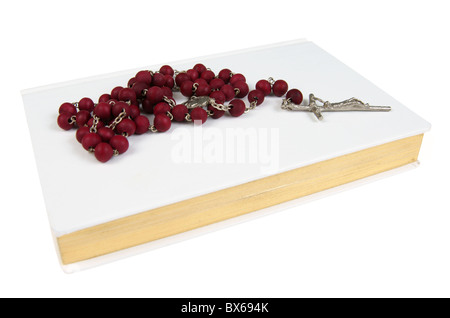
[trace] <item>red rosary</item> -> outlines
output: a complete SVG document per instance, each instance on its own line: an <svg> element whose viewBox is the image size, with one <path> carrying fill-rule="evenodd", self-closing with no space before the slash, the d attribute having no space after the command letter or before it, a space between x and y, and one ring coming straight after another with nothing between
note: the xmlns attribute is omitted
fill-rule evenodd
<svg viewBox="0 0 450 318"><path fill-rule="evenodd" d="M196 64L193 68L182 72L174 71L170 65L163 65L157 73L147 70L140 71L128 81L127 87L115 87L110 94L104 94L100 96L96 105L91 99L86 97L75 103L63 103L60 107L57 122L62 129L67 130L77 127L76 138L88 152L93 152L99 161L106 162L114 156L126 152L129 146L128 137L134 134L143 134L147 132L164 132L170 129L172 121L194 121L202 124L207 120L208 116L215 119L222 117L226 112L233 117L238 117L263 103L265 97L272 93L277 97L281 97L286 94L285 102L299 106L303 99L302 93L297 89L288 90L288 84L283 80L275 81L271 78L258 81L254 90L250 91L244 75L232 72L228 69L221 70L217 75L202 64ZM173 91L178 91L190 99L179 105L173 97ZM147 116L141 115L141 110L145 113L154 115L152 126ZM250 105L246 106L243 100L247 95Z"/></svg>

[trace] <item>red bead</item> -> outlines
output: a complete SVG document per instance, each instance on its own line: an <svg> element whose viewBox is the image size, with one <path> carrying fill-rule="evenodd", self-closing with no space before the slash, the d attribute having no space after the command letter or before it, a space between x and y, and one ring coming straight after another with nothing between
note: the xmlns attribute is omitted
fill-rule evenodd
<svg viewBox="0 0 450 318"><path fill-rule="evenodd" d="M237 74L232 75L232 76L229 81L229 83L233 85L235 83L238 81L241 81L246 82L246 80L245 76L239 73Z"/></svg>
<svg viewBox="0 0 450 318"><path fill-rule="evenodd" d="M225 97L226 97L226 101L229 101L233 99L236 95L234 89L230 84L227 84L221 87L220 92L224 93Z"/></svg>
<svg viewBox="0 0 450 318"><path fill-rule="evenodd" d="M164 74L160 73L155 73L153 76L152 85L155 86L161 87L164 86L166 80Z"/></svg>
<svg viewBox="0 0 450 318"><path fill-rule="evenodd" d="M85 126L78 128L76 134L76 138L79 143L83 142L82 141L82 139L86 134L90 133L89 127Z"/></svg>
<svg viewBox="0 0 450 318"><path fill-rule="evenodd" d="M102 127L97 130L97 133L101 138L103 142L107 142L115 135L114 131L110 128L106 127Z"/></svg>
<svg viewBox="0 0 450 318"><path fill-rule="evenodd" d="M171 90L174 86L174 82L175 84L173 76L169 75L164 75L164 77L165 81L164 86L170 88Z"/></svg>
<svg viewBox="0 0 450 318"><path fill-rule="evenodd" d="M211 94L211 89L209 85L207 84L199 84L195 92L195 95L198 96L209 96L210 92Z"/></svg>
<svg viewBox="0 0 450 318"><path fill-rule="evenodd" d="M152 76L150 72L151 71L146 70L142 70L137 73L135 77L137 82L142 82L150 86L152 82Z"/></svg>
<svg viewBox="0 0 450 318"><path fill-rule="evenodd" d="M91 132L85 135L84 135L81 142L84 149L88 150L91 148L95 148L102 140L100 136L97 133Z"/></svg>
<svg viewBox="0 0 450 318"><path fill-rule="evenodd" d="M155 104L159 102L163 99L163 92L161 88L157 86L154 86L149 88L146 95L146 99L148 99L151 103Z"/></svg>
<svg viewBox="0 0 450 318"><path fill-rule="evenodd" d="M193 95L193 82L189 80L187 80L182 83L180 87L180 92L181 92L183 96L189 97Z"/></svg>
<svg viewBox="0 0 450 318"><path fill-rule="evenodd" d="M191 110L190 115L191 118L194 123L199 123L203 124L207 119L207 113L204 108L198 107Z"/></svg>
<svg viewBox="0 0 450 318"><path fill-rule="evenodd" d="M85 110L91 112L94 108L94 103L90 98L84 97L86 98L83 98L79 101L78 106L79 110Z"/></svg>
<svg viewBox="0 0 450 318"><path fill-rule="evenodd" d="M242 115L245 111L246 107L244 102L243 101L238 99L235 99L231 101L230 104L232 106L229 110L230 115L234 117L238 117Z"/></svg>
<svg viewBox="0 0 450 318"><path fill-rule="evenodd" d="M107 102L111 99L111 95L109 94L104 94L100 96L98 101L99 103L102 102Z"/></svg>
<svg viewBox="0 0 450 318"><path fill-rule="evenodd" d="M197 64L192 68L195 70L200 74L207 70L207 69L203 64L199 63Z"/></svg>
<svg viewBox="0 0 450 318"><path fill-rule="evenodd" d="M153 113L153 109L154 103L147 99L144 99L142 102L142 108L146 114L147 113L151 114Z"/></svg>
<svg viewBox="0 0 450 318"><path fill-rule="evenodd" d="M124 88L120 91L118 96L120 101L130 101L131 103L136 102L137 96L136 98L136 94L134 90L130 88Z"/></svg>
<svg viewBox="0 0 450 318"><path fill-rule="evenodd" d="M143 82L137 82L131 87L134 91L137 99L142 99L145 97L144 90L145 90L149 88L149 85Z"/></svg>
<svg viewBox="0 0 450 318"><path fill-rule="evenodd" d="M296 89L292 89L287 92L286 97L287 99L291 99L291 101L295 104L300 105L303 100L303 96L300 90Z"/></svg>
<svg viewBox="0 0 450 318"><path fill-rule="evenodd" d="M174 75L174 71L172 67L168 65L164 65L160 68L159 72L165 75L168 75L172 77Z"/></svg>
<svg viewBox="0 0 450 318"><path fill-rule="evenodd" d="M138 106L134 105L130 105L130 117L134 118L133 119L140 115L140 110Z"/></svg>
<svg viewBox="0 0 450 318"><path fill-rule="evenodd" d="M130 79L127 84L127 87L131 88L137 81L135 77L134 77Z"/></svg>
<svg viewBox="0 0 450 318"><path fill-rule="evenodd" d="M117 117L124 109L126 113L126 116L130 116L131 112L130 105L124 102L116 102L112 107L112 113L113 117Z"/></svg>
<svg viewBox="0 0 450 318"><path fill-rule="evenodd" d="M273 85L272 89L275 96L280 97L284 95L288 90L288 85L286 81L282 80L277 80Z"/></svg>
<svg viewBox="0 0 450 318"><path fill-rule="evenodd" d="M185 81L191 80L190 79L190 78L188 74L184 72L183 73L179 73L175 78L176 85L179 87L181 87L182 83Z"/></svg>
<svg viewBox="0 0 450 318"><path fill-rule="evenodd" d="M189 77L191 81L194 81L199 78L200 75L199 74L196 70L192 69L190 69L186 71L186 73Z"/></svg>
<svg viewBox="0 0 450 318"><path fill-rule="evenodd" d="M149 120L146 116L140 115L134 119L134 121L136 125L136 129L135 133L138 134L142 134L148 131L150 124Z"/></svg>
<svg viewBox="0 0 450 318"><path fill-rule="evenodd" d="M160 132L164 132L170 129L171 125L171 121L169 117L163 114L157 114L154 119L154 125L156 129Z"/></svg>
<svg viewBox="0 0 450 318"><path fill-rule="evenodd" d="M188 109L185 105L181 104L174 106L171 111L172 114L175 121L180 122L184 121L185 119L186 114L188 113Z"/></svg>
<svg viewBox="0 0 450 318"><path fill-rule="evenodd" d="M59 126L61 128L65 130L70 130L73 126L74 125L69 122L71 120L72 114L65 112L64 112L60 114L57 119L57 123Z"/></svg>
<svg viewBox="0 0 450 318"><path fill-rule="evenodd" d="M256 84L256 89L262 91L266 97L267 96L270 95L272 89L271 85L268 81L263 79L263 80L258 81Z"/></svg>
<svg viewBox="0 0 450 318"><path fill-rule="evenodd" d="M132 120L128 118L124 118L118 125L117 123L116 129L119 134L126 134L129 136L133 135L135 133L136 129L136 125L133 120Z"/></svg>
<svg viewBox="0 0 450 318"><path fill-rule="evenodd" d="M64 112L68 113L72 115L75 115L77 113L77 109L76 108L73 104L69 103L64 103L60 106L59 110L59 114L63 113Z"/></svg>
<svg viewBox="0 0 450 318"><path fill-rule="evenodd" d="M213 72L209 70L206 70L201 73L200 78L204 79L205 80L209 83L213 78L214 80L215 75L214 72Z"/></svg>
<svg viewBox="0 0 450 318"><path fill-rule="evenodd" d="M218 78L222 79L225 83L228 83L231 77L231 72L232 74L231 70L227 69L223 69L219 72L218 77Z"/></svg>
<svg viewBox="0 0 450 318"><path fill-rule="evenodd" d="M213 119L217 119L223 116L225 112L226 111L220 110L219 110L215 108L210 105L208 105L207 109L211 112L212 112L211 118L212 117Z"/></svg>
<svg viewBox="0 0 450 318"><path fill-rule="evenodd" d="M224 93L220 91L213 91L209 96L214 99L216 103L223 104L225 103L226 99L226 97Z"/></svg>
<svg viewBox="0 0 450 318"><path fill-rule="evenodd" d="M84 110L80 110L76 115L76 123L78 127L81 127L85 125L91 117L91 115L88 111Z"/></svg>
<svg viewBox="0 0 450 318"><path fill-rule="evenodd" d="M109 143L113 149L117 150L119 154L126 152L129 146L129 142L128 142L127 138L121 135L114 135L109 141Z"/></svg>
<svg viewBox="0 0 450 318"><path fill-rule="evenodd" d="M163 92L163 96L166 96L168 98L172 98L173 94L172 90L168 87L165 86L161 88L162 92Z"/></svg>
<svg viewBox="0 0 450 318"><path fill-rule="evenodd" d="M232 84L234 88L239 90L239 92L235 95L239 98L242 98L246 96L248 94L249 90L248 84L246 82L242 81L236 81Z"/></svg>
<svg viewBox="0 0 450 318"><path fill-rule="evenodd" d="M209 84L210 84L211 88L211 89L216 90L220 89L224 84L225 86L225 82L221 79L219 78L215 78L211 80Z"/></svg>
<svg viewBox="0 0 450 318"><path fill-rule="evenodd" d="M91 117L88 121L87 124L88 127L91 128L93 124L94 118ZM104 127L104 123L102 121L98 121L97 125L97 129L100 129L98 128Z"/></svg>
<svg viewBox="0 0 450 318"><path fill-rule="evenodd" d="M114 153L112 148L110 144L104 142L100 142L95 148L95 152L94 153L97 160L104 163L110 160L112 157Z"/></svg>
<svg viewBox="0 0 450 318"><path fill-rule="evenodd" d="M160 114L164 114L165 116L167 112L170 112L171 108L168 103L164 102L160 102L153 107L153 111L155 115Z"/></svg>
<svg viewBox="0 0 450 318"><path fill-rule="evenodd" d="M119 92L124 88L120 86L116 86L118 87L113 88L110 95L111 95L111 99L119 100Z"/></svg>
<svg viewBox="0 0 450 318"><path fill-rule="evenodd" d="M264 93L260 90L257 89L255 90L250 91L248 95L248 99L250 103L254 101L256 101L256 104L257 106L263 103L264 99Z"/></svg>
<svg viewBox="0 0 450 318"><path fill-rule="evenodd" d="M107 103L99 103L94 109L94 114L98 117L104 120L108 120L111 116L111 104Z"/></svg>
<svg viewBox="0 0 450 318"><path fill-rule="evenodd" d="M195 80L194 83L196 83L200 85L209 85L207 81L201 78L199 78Z"/></svg>

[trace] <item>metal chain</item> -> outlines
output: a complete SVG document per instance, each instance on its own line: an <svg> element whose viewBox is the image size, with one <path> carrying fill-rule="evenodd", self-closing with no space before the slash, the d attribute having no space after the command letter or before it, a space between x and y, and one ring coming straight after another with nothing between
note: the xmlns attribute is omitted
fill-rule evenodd
<svg viewBox="0 0 450 318"><path fill-rule="evenodd" d="M110 128L113 130L114 130L118 123L119 124L126 116L126 110L124 109L122 109L122 111L110 124L105 127Z"/></svg>
<svg viewBox="0 0 450 318"><path fill-rule="evenodd" d="M176 106L176 102L172 99L169 98L165 96L163 96L163 100L167 103L168 103L171 108L172 108Z"/></svg>
<svg viewBox="0 0 450 318"><path fill-rule="evenodd" d="M257 105L257 101L252 101L249 106L249 107L246 108L244 112L246 113L250 111L251 110L255 109Z"/></svg>
<svg viewBox="0 0 450 318"><path fill-rule="evenodd" d="M275 80L271 77L270 77L266 80L273 86L275 82Z"/></svg>
<svg viewBox="0 0 450 318"><path fill-rule="evenodd" d="M221 104L216 102L215 100L211 98L211 100L210 105L214 108L218 110L225 111L229 110L231 107L228 105Z"/></svg>
<svg viewBox="0 0 450 318"><path fill-rule="evenodd" d="M97 126L99 121L99 117L97 117L94 113L93 118L93 122L92 126L91 126L89 131L92 132L96 133L97 131Z"/></svg>

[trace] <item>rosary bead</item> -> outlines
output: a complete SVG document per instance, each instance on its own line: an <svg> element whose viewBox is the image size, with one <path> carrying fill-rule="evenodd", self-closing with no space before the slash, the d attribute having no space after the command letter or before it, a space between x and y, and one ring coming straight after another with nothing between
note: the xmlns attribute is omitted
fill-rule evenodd
<svg viewBox="0 0 450 318"><path fill-rule="evenodd" d="M193 82L189 80L187 80L182 83L180 87L180 91L183 96L190 97L193 95Z"/></svg>
<svg viewBox="0 0 450 318"><path fill-rule="evenodd" d="M159 72L165 75L168 75L172 77L174 75L174 71L172 67L168 65L164 65L160 68Z"/></svg>
<svg viewBox="0 0 450 318"><path fill-rule="evenodd" d="M83 138L86 134L90 133L89 127L85 126L78 128L76 134L76 138L79 143L81 143Z"/></svg>
<svg viewBox="0 0 450 318"><path fill-rule="evenodd" d="M130 88L124 88L119 92L118 96L120 101L124 101L124 102L128 101L134 104L134 102L135 104L137 99L136 94L134 90Z"/></svg>
<svg viewBox="0 0 450 318"><path fill-rule="evenodd" d="M185 119L186 114L188 113L188 109L185 105L181 104L177 104L179 105L174 106L171 112L175 121L179 122L183 122Z"/></svg>
<svg viewBox="0 0 450 318"><path fill-rule="evenodd" d="M196 83L200 85L209 85L207 81L202 78L199 78L195 80L194 83Z"/></svg>
<svg viewBox="0 0 450 318"><path fill-rule="evenodd" d="M76 108L73 104L69 103L66 102L61 105L59 109L59 114L63 113L64 112L68 113L72 115L75 115L77 113L77 109Z"/></svg>
<svg viewBox="0 0 450 318"><path fill-rule="evenodd" d="M223 83L228 83L231 77L231 72L232 74L231 70L227 69L223 69L219 72L218 77L219 78L221 79L225 82Z"/></svg>
<svg viewBox="0 0 450 318"><path fill-rule="evenodd" d="M91 115L88 111L84 110L80 110L76 115L76 123L78 127L81 127L85 125L91 117Z"/></svg>
<svg viewBox="0 0 450 318"><path fill-rule="evenodd" d="M146 99L147 99L153 104L155 104L159 102L163 99L163 92L161 88L157 86L154 86L149 88L146 95Z"/></svg>
<svg viewBox="0 0 450 318"><path fill-rule="evenodd" d="M119 134L126 134L129 136L133 135L135 133L136 129L136 125L134 121L128 118L123 118L119 124L117 124L116 129Z"/></svg>
<svg viewBox="0 0 450 318"><path fill-rule="evenodd" d="M235 96L236 95L234 89L232 85L228 84L227 84L223 86L222 87L220 90L225 96L226 97L226 101L228 101L232 100Z"/></svg>
<svg viewBox="0 0 450 318"><path fill-rule="evenodd" d="M138 106L136 105L130 105L130 117L134 119L135 118L140 115L140 110Z"/></svg>
<svg viewBox="0 0 450 318"><path fill-rule="evenodd" d="M154 73L152 83L153 86L156 86L160 87L164 86L166 80L164 74L160 73Z"/></svg>
<svg viewBox="0 0 450 318"><path fill-rule="evenodd" d="M232 76L229 81L230 84L235 85L233 84L237 82L237 81L241 81L246 82L246 80L245 76L239 73L233 75Z"/></svg>
<svg viewBox="0 0 450 318"><path fill-rule="evenodd" d="M134 121L136 125L136 129L135 133L138 134L142 134L148 131L150 124L149 120L146 116L140 115L134 119Z"/></svg>
<svg viewBox="0 0 450 318"><path fill-rule="evenodd" d="M263 103L264 99L264 93L260 90L256 89L251 91L250 91L248 95L248 99L250 103L254 101L256 101L256 105L258 106Z"/></svg>
<svg viewBox="0 0 450 318"><path fill-rule="evenodd" d="M215 78L215 76L214 72L213 72L209 70L206 70L201 73L200 78L201 78L205 80L209 83L211 80Z"/></svg>
<svg viewBox="0 0 450 318"><path fill-rule="evenodd" d="M112 157L114 153L112 148L110 144L104 142L100 142L95 148L95 152L94 152L96 159L103 163L104 163L110 160Z"/></svg>
<svg viewBox="0 0 450 318"><path fill-rule="evenodd" d="M170 129L171 125L171 121L169 117L164 114L160 114L162 113L158 114L157 114L154 119L154 125L156 129L160 132L164 132Z"/></svg>
<svg viewBox="0 0 450 318"><path fill-rule="evenodd" d="M97 133L101 138L103 142L107 142L115 135L114 131L110 128L106 127L102 127L97 130Z"/></svg>
<svg viewBox="0 0 450 318"><path fill-rule="evenodd" d="M275 96L280 97L284 95L288 90L288 85L286 81L282 80L277 80L273 85L272 89Z"/></svg>
<svg viewBox="0 0 450 318"><path fill-rule="evenodd" d="M183 73L179 73L175 78L175 82L178 87L181 87L182 83L186 81L190 80L190 78L188 74L184 72Z"/></svg>
<svg viewBox="0 0 450 318"><path fill-rule="evenodd" d="M258 81L256 84L256 89L262 91L266 97L267 96L270 95L272 88L271 83L270 85L269 81L263 79L263 80Z"/></svg>
<svg viewBox="0 0 450 318"><path fill-rule="evenodd" d="M208 69L203 65L204 64L199 63L197 64L192 68L195 70L201 75L201 73L202 73Z"/></svg>
<svg viewBox="0 0 450 318"><path fill-rule="evenodd" d="M196 70L192 69L190 69L186 71L186 73L189 77L191 81L194 81L199 78L200 75L199 74Z"/></svg>
<svg viewBox="0 0 450 318"><path fill-rule="evenodd" d="M209 96L214 99L216 103L223 104L225 103L226 99L226 97L224 93L220 91L213 91Z"/></svg>
<svg viewBox="0 0 450 318"><path fill-rule="evenodd" d="M211 80L209 84L211 87L211 89L216 90L220 89L224 84L225 86L225 82L221 79L219 78L215 78Z"/></svg>
<svg viewBox="0 0 450 318"><path fill-rule="evenodd" d="M98 101L99 103L102 102L107 102L111 99L111 95L109 94L104 94L100 96Z"/></svg>
<svg viewBox="0 0 450 318"><path fill-rule="evenodd" d="M91 148L95 148L102 140L100 136L97 133L91 132L85 135L84 135L81 142L84 149L88 150Z"/></svg>
<svg viewBox="0 0 450 318"><path fill-rule="evenodd" d="M142 70L137 73L135 77L137 82L142 82L148 85L149 87L152 83L152 74L147 70Z"/></svg>
<svg viewBox="0 0 450 318"><path fill-rule="evenodd" d="M94 109L94 114L98 117L103 120L108 120L111 116L111 104L107 103L99 103Z"/></svg>
<svg viewBox="0 0 450 318"><path fill-rule="evenodd" d="M130 79L127 84L127 87L130 88L137 82L137 79L134 77Z"/></svg>
<svg viewBox="0 0 450 318"><path fill-rule="evenodd" d="M114 135L109 141L110 146L114 149L118 151L119 154L126 152L129 146L129 143L126 137L121 135Z"/></svg>
<svg viewBox="0 0 450 318"><path fill-rule="evenodd" d="M163 92L163 96L166 96L167 98L171 98L173 97L173 93L171 89L169 87L165 86L161 88L162 92Z"/></svg>
<svg viewBox="0 0 450 318"><path fill-rule="evenodd" d="M239 90L239 93L236 94L236 97L241 98L245 97L248 94L249 90L248 84L246 82L239 80L241 81L236 81L232 84L234 88Z"/></svg>
<svg viewBox="0 0 450 318"><path fill-rule="evenodd" d="M149 85L143 82L135 82L131 88L135 92L136 98L137 99L142 99L145 97L144 90L148 89L149 87Z"/></svg>
<svg viewBox="0 0 450 318"><path fill-rule="evenodd" d="M86 98L83 98L79 101L78 106L79 110L85 110L91 112L94 108L94 103L90 98L84 97Z"/></svg>
<svg viewBox="0 0 450 318"><path fill-rule="evenodd" d="M209 96L209 95L211 92L211 87L207 84L199 84L195 92L195 95L198 96Z"/></svg>
<svg viewBox="0 0 450 318"><path fill-rule="evenodd" d="M116 86L118 87L113 88L110 95L111 95L111 99L118 100L119 100L119 92L124 88L120 86Z"/></svg>
<svg viewBox="0 0 450 318"><path fill-rule="evenodd" d="M210 105L208 105L207 109L211 112L212 112L211 118L216 119L217 119L223 116L225 112L226 111L220 110L219 110Z"/></svg>
<svg viewBox="0 0 450 318"><path fill-rule="evenodd" d="M286 95L286 98L291 100L292 102L293 103L297 105L301 104L301 103L303 100L303 96L300 90L296 89L292 89L288 91Z"/></svg>
<svg viewBox="0 0 450 318"><path fill-rule="evenodd" d="M91 128L93 124L94 118L91 117L88 121L87 124L88 127ZM102 121L98 121L97 128L98 129L105 126L103 122Z"/></svg>
<svg viewBox="0 0 450 318"><path fill-rule="evenodd" d="M153 107L153 111L155 115L160 114L167 114L165 113L170 112L171 108L168 103L164 102L160 102Z"/></svg>
<svg viewBox="0 0 450 318"><path fill-rule="evenodd" d="M245 111L246 107L244 102L242 100L238 99L234 99L228 104L232 106L229 110L230 115L234 117L238 117L242 115Z"/></svg>
<svg viewBox="0 0 450 318"><path fill-rule="evenodd" d="M144 99L142 102L142 108L145 113L152 114L153 112L153 105L155 104L148 99Z"/></svg>
<svg viewBox="0 0 450 318"><path fill-rule="evenodd" d="M190 113L190 116L192 120L195 123L201 121L202 125L207 119L207 113L204 108L199 107L195 107L197 108L192 109Z"/></svg>
<svg viewBox="0 0 450 318"><path fill-rule="evenodd" d="M122 101L115 103L112 107L112 113L113 117L117 117L124 109L126 113L126 116L130 116L131 115L131 111L130 107L131 106L124 102L120 102Z"/></svg>
<svg viewBox="0 0 450 318"><path fill-rule="evenodd" d="M69 123L70 118L74 115L71 114L66 112L60 113L57 119L57 123L59 126L61 128L65 130L70 130L73 126L73 124Z"/></svg>
<svg viewBox="0 0 450 318"><path fill-rule="evenodd" d="M164 75L164 77L165 81L164 86L169 88L171 89L173 88L175 83L174 80L173 76L169 75Z"/></svg>

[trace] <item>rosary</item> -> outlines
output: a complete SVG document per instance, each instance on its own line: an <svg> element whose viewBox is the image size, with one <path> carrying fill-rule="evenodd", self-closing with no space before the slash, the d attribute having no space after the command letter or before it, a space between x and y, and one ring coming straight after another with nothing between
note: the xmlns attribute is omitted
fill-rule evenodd
<svg viewBox="0 0 450 318"><path fill-rule="evenodd" d="M127 87L116 86L110 93L101 95L96 104L88 97L83 98L78 102L61 104L57 124L66 131L76 127L76 138L88 152L93 153L99 162L107 162L114 156L126 152L129 146L128 137L134 134L143 134L147 132L164 132L170 129L172 121L182 122L184 121L202 124L210 117L216 120L227 113L233 117L238 117L262 104L266 96L271 94L282 98L281 109L312 112L320 121L323 117L321 112L334 111L390 111L390 106L371 106L355 98L336 103L326 102L310 93L308 105L301 105L304 96L299 89L289 89L285 80L263 79L258 81L254 90L250 90L244 75L224 68L217 75L202 64L197 64L191 69L179 72L168 65L162 66L158 72L147 70L140 71L128 81ZM173 91L180 91L182 95L190 99L178 105L173 97ZM141 111L154 116L152 125L147 116L141 115ZM249 103L248 107L243 100L247 96Z"/></svg>

